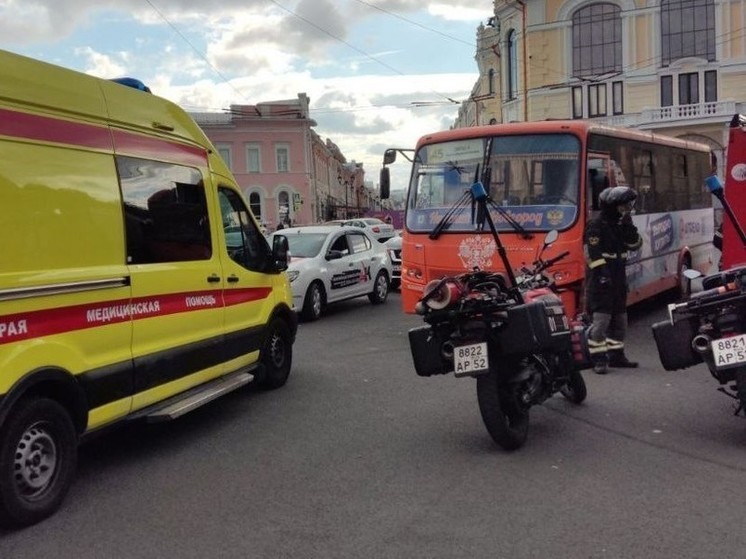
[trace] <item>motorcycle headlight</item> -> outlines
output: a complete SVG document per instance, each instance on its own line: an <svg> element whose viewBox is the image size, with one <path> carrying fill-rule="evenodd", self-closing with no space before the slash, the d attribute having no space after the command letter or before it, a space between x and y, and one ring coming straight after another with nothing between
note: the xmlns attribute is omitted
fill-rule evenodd
<svg viewBox="0 0 746 559"><path fill-rule="evenodd" d="M291 283L292 282L296 279L297 279L300 274L301 273L297 270L288 270L287 273L288 279Z"/></svg>

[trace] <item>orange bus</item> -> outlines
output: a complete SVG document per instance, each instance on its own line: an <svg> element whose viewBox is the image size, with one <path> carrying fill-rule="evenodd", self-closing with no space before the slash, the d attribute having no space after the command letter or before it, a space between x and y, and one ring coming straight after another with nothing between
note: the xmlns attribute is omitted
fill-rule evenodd
<svg viewBox="0 0 746 559"><path fill-rule="evenodd" d="M583 249L583 234L586 223L598 210L598 194L607 186L629 185L638 192L634 222L645 242L628 260L629 305L669 289L689 290L689 282L681 272L693 267L707 274L715 258L713 245L714 221L712 198L704 184L711 171L710 149L705 145L637 130L613 128L582 120L501 124L457 129L422 136L413 151L394 148L386 150L380 179L382 199L389 197L390 173L388 166L400 152L413 162L406 201L402 248L401 298L404 312L412 313L428 281L478 268L499 271L504 267L489 229L478 227L477 207L468 201L470 187L476 180L483 182L489 197L489 210L513 270L529 264L536 258L546 232L556 228L560 237L542 257L549 258L567 249L571 254L549 270L563 298L569 317L583 310L583 283L586 267Z"/></svg>

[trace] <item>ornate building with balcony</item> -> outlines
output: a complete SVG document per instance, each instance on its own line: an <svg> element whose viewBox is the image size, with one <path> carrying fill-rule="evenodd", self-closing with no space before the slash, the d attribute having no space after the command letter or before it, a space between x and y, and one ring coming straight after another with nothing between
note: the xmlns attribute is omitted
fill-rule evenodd
<svg viewBox="0 0 746 559"><path fill-rule="evenodd" d="M504 122L552 119L590 119L616 126L641 128L672 136L705 142L720 156L726 146L728 124L734 114L746 112L746 4L740 0L520 0L495 0L493 17L478 28L476 59L480 75L469 99L462 104L455 127Z"/></svg>

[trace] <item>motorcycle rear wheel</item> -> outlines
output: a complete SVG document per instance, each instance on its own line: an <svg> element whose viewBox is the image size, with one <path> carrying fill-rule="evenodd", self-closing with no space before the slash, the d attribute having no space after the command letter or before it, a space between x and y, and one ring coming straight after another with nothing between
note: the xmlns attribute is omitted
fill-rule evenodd
<svg viewBox="0 0 746 559"><path fill-rule="evenodd" d="M585 382L581 372L577 370L571 370L567 383L559 390L566 399L575 404L580 404L587 398L587 390Z"/></svg>
<svg viewBox="0 0 746 559"><path fill-rule="evenodd" d="M522 446L527 438L529 423L529 411L518 403L513 391L499 384L497 375L491 373L477 376L477 395L478 403L483 422L489 434L496 443L505 450L514 450Z"/></svg>

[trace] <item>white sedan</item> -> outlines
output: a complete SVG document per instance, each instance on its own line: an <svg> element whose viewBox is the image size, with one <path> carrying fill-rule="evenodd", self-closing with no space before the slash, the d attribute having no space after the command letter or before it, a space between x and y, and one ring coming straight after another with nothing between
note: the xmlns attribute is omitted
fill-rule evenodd
<svg viewBox="0 0 746 559"><path fill-rule="evenodd" d="M395 236L395 231L393 225L385 222L377 218L370 218L366 217L362 218L351 219L344 222L344 226L353 226L361 228L365 230L375 239L380 242L383 242Z"/></svg>
<svg viewBox="0 0 746 559"><path fill-rule="evenodd" d="M274 236L281 235L287 237L291 259L287 272L293 293L294 307L308 321L319 319L328 303L367 295L372 304L383 304L387 299L392 273L391 265L386 248L372 238L366 231L352 227L343 227L331 225L320 225L285 229L274 233L270 237L270 247Z"/></svg>

